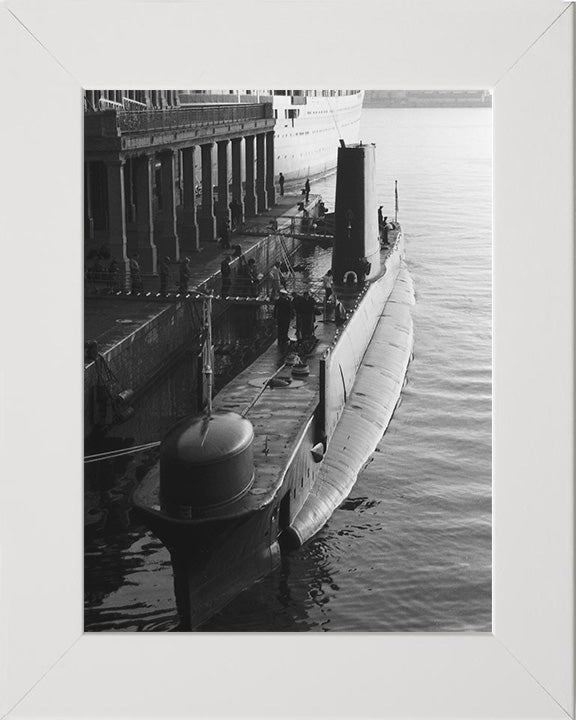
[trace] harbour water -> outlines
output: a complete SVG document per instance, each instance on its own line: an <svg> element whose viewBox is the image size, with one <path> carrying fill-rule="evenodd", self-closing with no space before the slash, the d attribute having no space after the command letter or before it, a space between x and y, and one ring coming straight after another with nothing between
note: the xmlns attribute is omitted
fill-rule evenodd
<svg viewBox="0 0 576 720"><path fill-rule="evenodd" d="M360 475L350 497L317 536L298 551L287 554L278 570L245 592L200 629L214 631L491 631L491 110L481 109L364 109L360 138L377 144L377 193L385 214L393 215L395 178L399 183L401 220L407 241L407 258L418 298L413 311L415 346L402 401L376 453ZM127 493L157 458L153 451L115 461L115 466L91 467L90 521L86 531L86 631L159 631L177 628L169 554L158 541L132 518ZM185 355L138 407L138 417L121 432L138 443L154 440L171 421L192 410L190 361ZM335 176L314 184L332 210ZM316 250L307 257L307 264L323 272L330 261L325 251ZM248 327L243 349L252 343Z"/></svg>

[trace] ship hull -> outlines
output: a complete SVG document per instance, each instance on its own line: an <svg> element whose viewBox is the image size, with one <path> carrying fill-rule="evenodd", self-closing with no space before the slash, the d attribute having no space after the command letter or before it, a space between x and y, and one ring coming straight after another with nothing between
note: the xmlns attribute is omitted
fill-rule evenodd
<svg viewBox="0 0 576 720"><path fill-rule="evenodd" d="M359 138L361 114L364 92L360 91L349 95L326 97L305 97L305 104L294 105L290 96L274 96L273 105L276 118L274 143L275 147L275 174L282 172L288 185L293 185L308 178L313 179L322 177L335 171L337 162L337 148L341 138L347 144L356 143ZM297 117L293 118L286 116L298 112Z"/></svg>
<svg viewBox="0 0 576 720"><path fill-rule="evenodd" d="M196 525L177 523L157 513L152 515L139 509L146 524L169 550L173 569L176 605L180 621L179 630L186 631L195 629L225 606L242 591L270 573L280 564L280 549L277 541L278 529L278 519L271 506L252 514L233 520L211 521Z"/></svg>
<svg viewBox="0 0 576 720"><path fill-rule="evenodd" d="M341 139L347 144L357 143L359 136L364 90L345 94L328 96L306 95L249 95L236 98L238 102L272 102L275 120L274 133L274 178L276 186L280 172L284 175L286 189L293 188L307 178L313 181L335 172L337 163L337 149ZM181 94L180 106L198 105L236 104L229 94L200 93L194 94ZM199 156L195 161L195 172L197 177L201 176L201 162ZM217 173L216 159L213 164L213 175Z"/></svg>
<svg viewBox="0 0 576 720"><path fill-rule="evenodd" d="M373 284L369 291L375 298L365 297L366 302L380 304L378 296L386 298L381 306L381 313L349 392L344 391L345 403L329 439L326 452L310 492L302 508L290 525L289 533L294 546L299 547L321 530L337 508L349 495L360 472L376 448L387 428L400 399L413 349L413 326L410 307L414 302L414 293L410 276L403 261L389 293L384 279ZM338 397L331 397L332 405L337 408ZM338 358L338 374L342 367ZM340 376L340 385L345 385Z"/></svg>

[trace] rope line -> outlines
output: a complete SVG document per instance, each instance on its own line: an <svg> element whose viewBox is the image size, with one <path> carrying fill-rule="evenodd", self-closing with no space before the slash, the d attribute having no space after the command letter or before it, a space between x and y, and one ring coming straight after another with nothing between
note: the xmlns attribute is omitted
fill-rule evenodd
<svg viewBox="0 0 576 720"><path fill-rule="evenodd" d="M269 386L269 382L281 372L286 366L286 362L284 362L265 382L262 388L244 410L241 414L241 417L245 417L252 408L260 398L264 392Z"/></svg>
<svg viewBox="0 0 576 720"><path fill-rule="evenodd" d="M160 446L161 441L155 441L149 443L120 450L98 453L84 457L84 463L86 464L113 459L154 448Z"/></svg>

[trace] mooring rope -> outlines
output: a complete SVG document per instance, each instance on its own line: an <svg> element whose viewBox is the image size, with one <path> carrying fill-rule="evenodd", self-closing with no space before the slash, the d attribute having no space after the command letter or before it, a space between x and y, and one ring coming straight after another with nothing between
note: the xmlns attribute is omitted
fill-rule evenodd
<svg viewBox="0 0 576 720"><path fill-rule="evenodd" d="M285 361L264 383L263 387L244 410L241 414L242 417L245 417L250 410L255 404L259 399L264 392L269 386L269 382L274 378L286 367L287 363Z"/></svg>
<svg viewBox="0 0 576 720"><path fill-rule="evenodd" d="M123 456L132 454L154 448L160 446L161 441L155 441L149 443L119 450L93 454L84 457L84 463L87 464L95 462L113 459Z"/></svg>

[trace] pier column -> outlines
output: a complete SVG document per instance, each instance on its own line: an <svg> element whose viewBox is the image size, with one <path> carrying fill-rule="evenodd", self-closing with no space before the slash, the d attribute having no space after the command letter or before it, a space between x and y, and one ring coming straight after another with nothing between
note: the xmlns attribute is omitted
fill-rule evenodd
<svg viewBox="0 0 576 720"><path fill-rule="evenodd" d="M265 135L262 133L256 135L256 202L257 212L261 213L265 211L267 207L266 182L266 164L265 141Z"/></svg>
<svg viewBox="0 0 576 720"><path fill-rule="evenodd" d="M127 273L128 265L126 234L124 179L124 160L119 159L106 162L108 201L108 240L112 257L117 260L124 272Z"/></svg>
<svg viewBox="0 0 576 720"><path fill-rule="evenodd" d="M134 173L135 175L134 160L131 158L127 158L124 167L125 202L126 221L127 225L136 223L135 192L134 188L135 182ZM128 245L130 248L130 239L128 236Z"/></svg>
<svg viewBox="0 0 576 720"><path fill-rule="evenodd" d="M94 224L92 206L92 163L89 161L85 161L84 166L84 214L85 226L84 231L85 239L92 240L94 239Z"/></svg>
<svg viewBox="0 0 576 720"><path fill-rule="evenodd" d="M135 209L136 241L137 250L140 256L140 264L143 271L147 273L157 273L157 250L154 239L153 205L152 201L153 189L153 170L152 157L147 155L136 158L133 163L135 185L134 190Z"/></svg>
<svg viewBox="0 0 576 720"><path fill-rule="evenodd" d="M162 256L168 255L173 260L179 260L179 243L177 234L176 215L175 170L175 156L173 150L167 150L160 153L161 167L161 187L162 209L162 232L158 243Z"/></svg>
<svg viewBox="0 0 576 720"><path fill-rule="evenodd" d="M266 189L268 204L269 208L275 205L274 166L274 155L275 151L274 144L274 131L265 133L266 153Z"/></svg>
<svg viewBox="0 0 576 720"><path fill-rule="evenodd" d="M183 207L181 241L181 248L183 253L188 252L196 252L200 249L199 245L198 230L196 222L196 205L195 188L196 184L195 165L195 147L193 146L182 150L183 195Z"/></svg>
<svg viewBox="0 0 576 720"><path fill-rule="evenodd" d="M245 215L247 218L255 216L256 212L255 182L254 175L254 135L249 135L245 137L245 190L244 203Z"/></svg>
<svg viewBox="0 0 576 720"><path fill-rule="evenodd" d="M242 138L234 138L231 142L232 185L232 197L239 207L237 222L242 224L244 215L244 205L242 197L242 159L241 150Z"/></svg>
<svg viewBox="0 0 576 720"><path fill-rule="evenodd" d="M202 176L202 203L198 213L198 222L200 238L201 242L210 242L215 240L215 219L213 211L213 143L201 144Z"/></svg>
<svg viewBox="0 0 576 720"><path fill-rule="evenodd" d="M230 220L229 203L228 178L228 152L229 140L217 141L217 166L218 188L218 202L216 210L216 214L218 230L220 232L226 220Z"/></svg>

